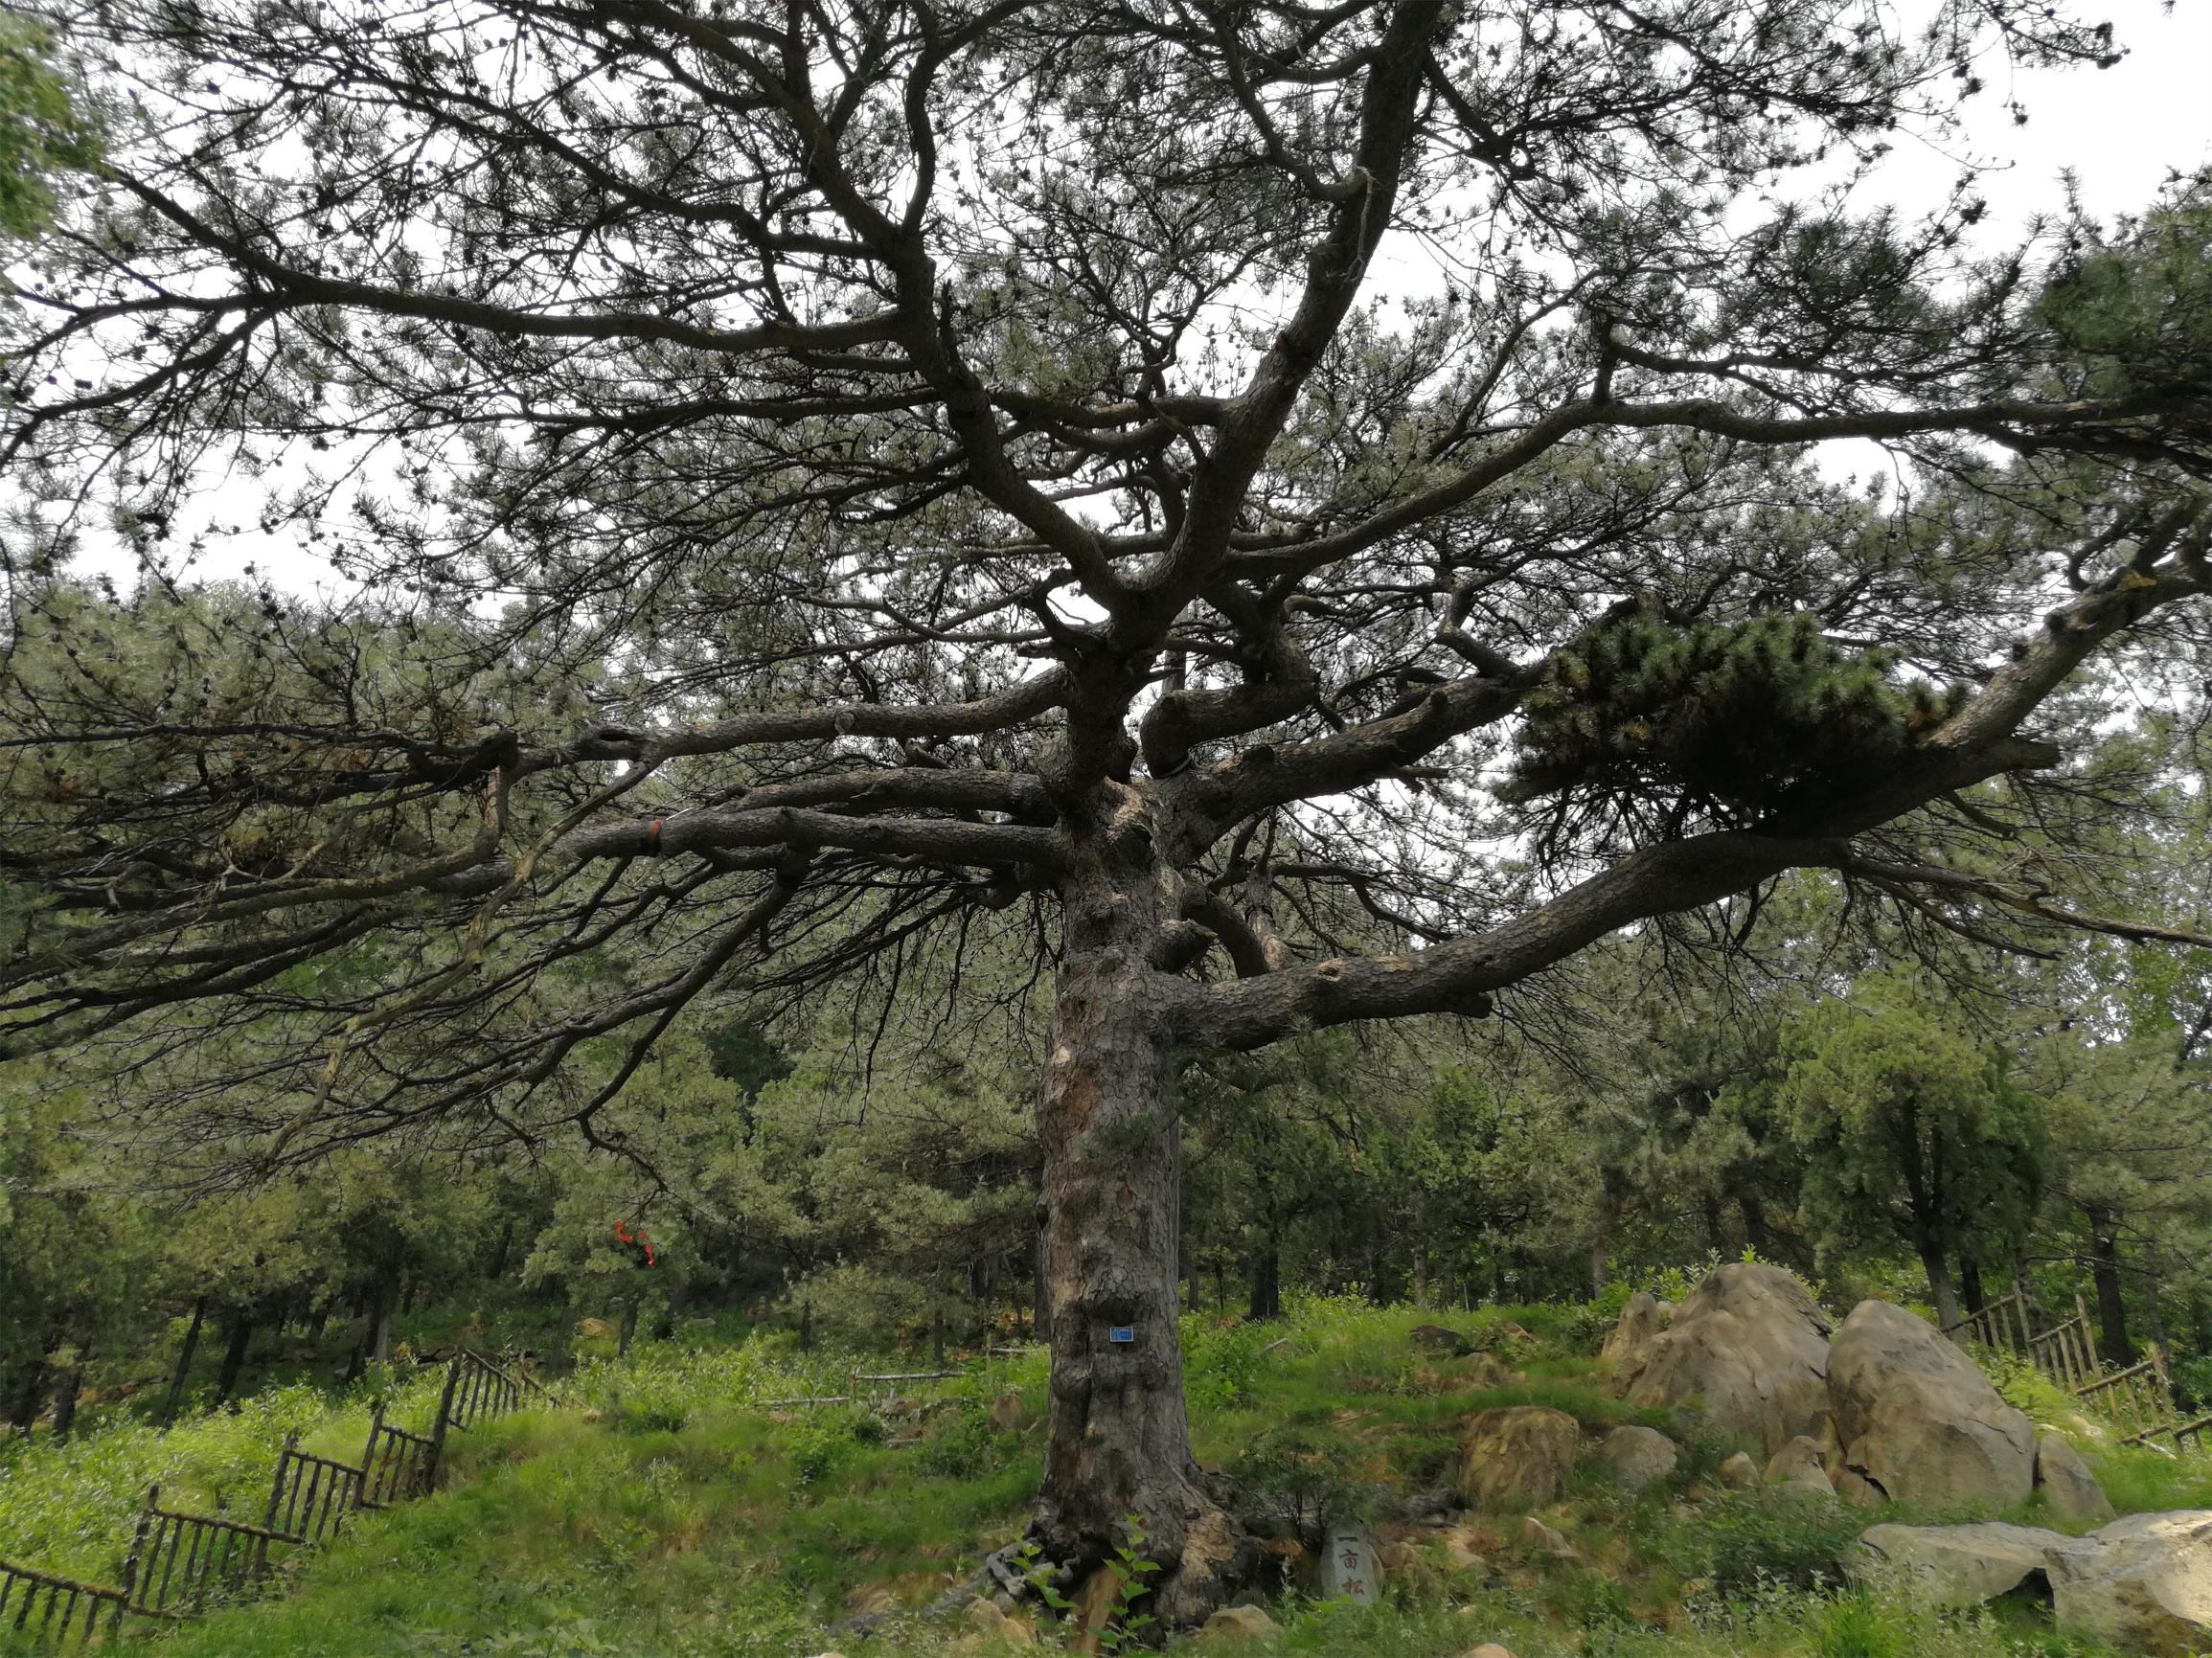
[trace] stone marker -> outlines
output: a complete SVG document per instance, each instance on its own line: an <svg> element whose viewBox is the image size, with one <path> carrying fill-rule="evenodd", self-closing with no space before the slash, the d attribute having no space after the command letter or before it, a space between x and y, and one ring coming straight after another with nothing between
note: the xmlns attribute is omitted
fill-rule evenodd
<svg viewBox="0 0 2212 1658"><path fill-rule="evenodd" d="M1367 1528L1356 1519L1331 1523L1321 1559L1321 1591L1324 1599L1344 1599L1360 1605L1374 1604L1379 1597L1380 1566L1375 1542Z"/></svg>

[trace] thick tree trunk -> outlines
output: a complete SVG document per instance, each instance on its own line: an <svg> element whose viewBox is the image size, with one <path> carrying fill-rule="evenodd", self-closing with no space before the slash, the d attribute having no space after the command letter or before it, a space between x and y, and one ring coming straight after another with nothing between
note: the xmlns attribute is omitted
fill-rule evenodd
<svg viewBox="0 0 2212 1658"><path fill-rule="evenodd" d="M2095 1291L2100 1330L2101 1356L2109 1364L2121 1368L2135 1363L2134 1350L2129 1336L2117 1238L2117 1213L2107 1205L2085 1205L2084 1212L2091 1232L2090 1268Z"/></svg>
<svg viewBox="0 0 2212 1658"><path fill-rule="evenodd" d="M29 1434L43 1407L49 1369L43 1354L30 1362L23 1374L23 1380L11 1408L10 1424L19 1434Z"/></svg>
<svg viewBox="0 0 2212 1658"><path fill-rule="evenodd" d="M380 1280L374 1291L363 1346L364 1355L368 1361L379 1364L388 1363L391 1355L393 1320L397 1297L388 1281Z"/></svg>
<svg viewBox="0 0 2212 1658"><path fill-rule="evenodd" d="M1967 1311L1978 1311L1987 1305L1978 1261L1972 1250L1962 1248L1959 1254L1959 1283L1962 1305Z"/></svg>
<svg viewBox="0 0 2212 1658"><path fill-rule="evenodd" d="M68 1440L73 1430L79 1398L82 1385L82 1371L80 1366L72 1366L59 1375L54 1398L53 1436L58 1442Z"/></svg>
<svg viewBox="0 0 2212 1658"><path fill-rule="evenodd" d="M1764 1260L1771 1260L1773 1251L1772 1235L1760 1198L1755 1192L1744 1192L1738 1193L1738 1209L1744 1227L1746 1246Z"/></svg>
<svg viewBox="0 0 2212 1658"><path fill-rule="evenodd" d="M1247 1316L1253 1321L1268 1321L1281 1317L1280 1245L1277 1236L1270 1230L1260 1241L1250 1261Z"/></svg>
<svg viewBox="0 0 2212 1658"><path fill-rule="evenodd" d="M1963 1316L1951 1277L1945 1250L1940 1242L1923 1242L1919 1252L1939 1324L1947 1328L1958 1324ZM1964 1340L1964 1332L1954 1332L1953 1339Z"/></svg>
<svg viewBox="0 0 2212 1658"><path fill-rule="evenodd" d="M1056 1016L1040 1103L1051 1378L1046 1472L1031 1536L1076 1587L1100 1569L1134 1516L1145 1529L1144 1555L1162 1566L1147 1606L1166 1628L1197 1622L1226 1599L1245 1567L1241 1535L1191 1454L1184 1398L1176 1289L1181 1176L1174 1055L1158 977L1146 964L1145 949L1164 912L1159 888L1145 879L1110 879L1097 870L1068 895L1068 943L1058 980Z"/></svg>
<svg viewBox="0 0 2212 1658"><path fill-rule="evenodd" d="M199 1297L194 1303L192 1318L180 1349L171 1383L160 1420L164 1428L172 1422L181 1400L188 1374L201 1332L206 1307L206 1297Z"/></svg>
<svg viewBox="0 0 2212 1658"><path fill-rule="evenodd" d="M244 1368L250 1341L256 1328L255 1320L249 1314L238 1313L233 1316L228 1325L228 1341L217 1382L217 1404L224 1403L230 1399Z"/></svg>

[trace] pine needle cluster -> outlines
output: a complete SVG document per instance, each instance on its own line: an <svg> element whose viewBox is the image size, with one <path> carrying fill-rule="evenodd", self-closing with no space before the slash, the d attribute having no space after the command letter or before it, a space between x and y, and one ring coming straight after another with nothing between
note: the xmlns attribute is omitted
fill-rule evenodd
<svg viewBox="0 0 2212 1658"><path fill-rule="evenodd" d="M1810 611L1780 612L1741 622L1675 624L1648 601L1606 620L1557 654L1527 702L1514 763L1499 797L1515 805L1556 795L1571 806L1641 820L1658 814L1677 831L1693 813L1726 822L1754 820L1789 803L1805 806L1875 781L1958 707L1965 690L1897 677L1891 652L1838 648Z"/></svg>

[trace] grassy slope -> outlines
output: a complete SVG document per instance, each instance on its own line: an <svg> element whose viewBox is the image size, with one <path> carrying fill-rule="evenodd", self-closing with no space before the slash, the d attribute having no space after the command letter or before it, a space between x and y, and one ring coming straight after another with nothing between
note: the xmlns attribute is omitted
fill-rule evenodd
<svg viewBox="0 0 2212 1658"><path fill-rule="evenodd" d="M600 1420L574 1413L519 1417L457 1441L451 1489L359 1527L339 1546L304 1564L285 1599L223 1613L147 1647L158 1658L254 1658L265 1654L624 1653L638 1658L813 1653L832 1645L855 1657L973 1647L962 1625L932 1625L918 1610L1017 1530L1038 1471L1039 1363L952 1387L911 1446L872 1442L873 1420L840 1412L764 1414L752 1401L808 1388L764 1344L687 1351L658 1347L579 1378ZM1490 1575L1454 1574L1432 1545L1394 1578L1384 1604L1365 1611L1300 1599L1293 1580L1274 1610L1287 1630L1272 1651L1449 1658L1484 1640L1501 1640L1522 1658L1593 1655L1947 1658L2008 1651L2089 1654L2018 1611L1945 1621L1806 1591L1865 1517L1832 1504L1699 1493L1722 1448L1688 1435L1685 1465L1670 1487L1631 1505L1590 1474L1543 1516L1572 1538L1588 1563L1565 1567L1536 1553L1512 1516L1470 1517ZM1596 1426L1639 1417L1609 1397L1586 1353L1595 1334L1569 1313L1532 1307L1459 1318L1524 1379L1490 1389L1470 1385L1482 1361L1424 1358L1406 1338L1421 1314L1314 1303L1282 1328L1193 1329L1191 1389L1199 1455L1251 1480L1367 1506L1387 1535L1398 1500L1452 1477L1464 1418L1494 1403L1542 1401ZM2116 1451L2100 1470L2123 1507L2212 1506L2212 1465ZM984 1420L985 1400L1009 1381L1024 1395L1029 1427L1002 1435ZM824 1630L853 1609L911 1606L866 1642Z"/></svg>

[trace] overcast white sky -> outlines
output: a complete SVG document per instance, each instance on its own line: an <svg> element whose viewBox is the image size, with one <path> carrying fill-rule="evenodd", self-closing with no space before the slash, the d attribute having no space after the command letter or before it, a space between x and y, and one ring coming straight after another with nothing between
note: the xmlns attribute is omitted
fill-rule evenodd
<svg viewBox="0 0 2212 1658"><path fill-rule="evenodd" d="M1903 136L1867 189L1866 205L1885 199L1911 213L1937 208L1969 162L1989 165L1977 189L1991 206L1979 238L1990 248L2015 241L2035 215L2055 210L2063 200L2062 173L2072 172L2089 210L2105 217L2147 205L2168 175L2212 164L2212 0L2109 0L2101 10L2091 0L2083 11L2110 18L2128 57L2109 70L2019 71L1993 48L1978 65L1986 89L1965 106L1963 128L1948 143ZM328 565L285 545L290 537L248 534L212 539L188 569L198 579L235 577L251 562L287 586L311 587L329 579ZM255 505L245 490L217 489L193 518L201 523L252 522ZM105 568L126 586L133 583L132 561L117 548L106 557L88 546L80 569ZM1840 445L1835 459L1840 469L1887 466L1878 447ZM1908 0L1899 9L1908 18L1926 4ZM2016 125L2011 106L2017 100L2029 118Z"/></svg>
<svg viewBox="0 0 2212 1658"><path fill-rule="evenodd" d="M2103 215L2146 204L2167 173L2212 163L2212 3L2181 0L2170 9L2156 0L2108 0L2107 6L2084 8L2090 14L2109 17L2129 57L2113 68L2017 73L1994 51L1982 60L1986 90L1969 103L1966 145L1954 154L1906 141L1890 159L1903 176L1896 182L1900 204L1921 205L1910 193L1922 189L1932 206L1955 176L1960 159L2001 161L2005 170L1988 176L1982 188L1993 209L1989 233L1993 241L2016 236L2031 216L2057 204L2060 173L2069 169L2080 177L2087 203ZM2016 126L2008 105L2015 99L2025 105L2030 120Z"/></svg>

